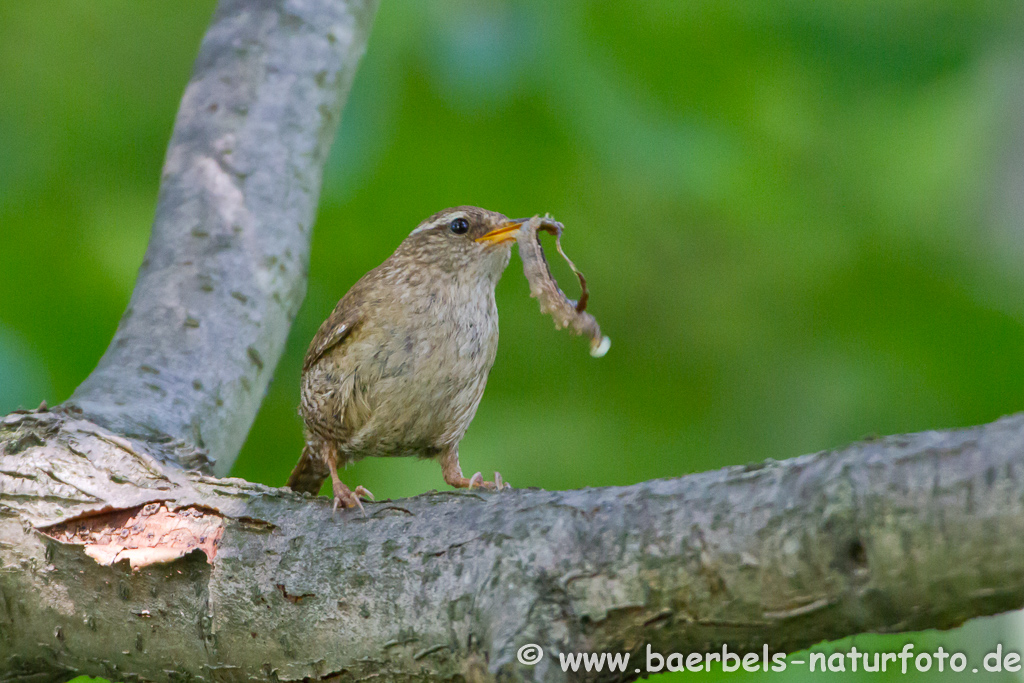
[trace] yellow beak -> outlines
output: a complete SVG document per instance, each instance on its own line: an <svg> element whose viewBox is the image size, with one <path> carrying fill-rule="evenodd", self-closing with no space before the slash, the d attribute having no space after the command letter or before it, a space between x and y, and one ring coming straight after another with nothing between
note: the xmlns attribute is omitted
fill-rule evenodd
<svg viewBox="0 0 1024 683"><path fill-rule="evenodd" d="M508 220L499 227L494 229L475 239L477 243L498 244L515 240L519 233L519 228L525 220L519 219Z"/></svg>

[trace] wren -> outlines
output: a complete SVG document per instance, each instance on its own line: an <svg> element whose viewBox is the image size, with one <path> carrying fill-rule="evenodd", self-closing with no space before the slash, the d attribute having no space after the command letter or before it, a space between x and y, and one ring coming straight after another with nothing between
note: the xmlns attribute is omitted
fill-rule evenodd
<svg viewBox="0 0 1024 683"><path fill-rule="evenodd" d="M313 338L302 365L300 413L305 427L305 448L287 483L292 490L317 494L327 476L331 476L335 506L362 507L360 497L373 499L361 485L353 492L338 477L338 467L368 457L412 456L439 460L445 482L457 488L501 489L507 486L497 472L493 481L485 481L479 472L466 479L459 464L459 444L475 414L495 358L499 335L495 288L510 259L511 247L523 222L478 207L462 206L438 212L418 225L387 260L364 276L347 292Z"/></svg>

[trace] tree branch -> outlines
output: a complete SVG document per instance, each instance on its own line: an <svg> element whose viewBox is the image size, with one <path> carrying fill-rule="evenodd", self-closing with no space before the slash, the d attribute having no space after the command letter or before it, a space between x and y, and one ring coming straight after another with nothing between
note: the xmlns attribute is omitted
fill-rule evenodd
<svg viewBox="0 0 1024 683"><path fill-rule="evenodd" d="M167 466L92 423L46 412L8 416L0 427L0 486L5 493L0 513L0 648L0 678L98 676L124 680L295 680L318 677L447 680L454 677L563 680L554 652L607 651L642 653L647 643L660 652L740 651L793 650L851 634L955 627L970 618L1024 606L1024 413L978 428L885 438L815 455L616 488L556 492L521 490L498 494L447 492L367 505L367 519L350 510L332 516L330 503L237 480L221 480ZM124 551L111 567L110 543L125 534L127 548L166 523L167 515L197 526L196 536L220 537L171 564L149 564L144 550ZM516 663L516 649L528 642L542 644L549 655L534 669ZM621 679L636 678L632 664Z"/></svg>
<svg viewBox="0 0 1024 683"><path fill-rule="evenodd" d="M193 74L182 101L167 154L152 235L131 300L108 349L95 369L69 400L98 423L147 441L167 444L160 453L187 466L208 466L192 446L205 450L220 475L228 472L249 430L305 292L311 233L325 159L359 60L364 51L377 0L222 0L201 46Z"/></svg>

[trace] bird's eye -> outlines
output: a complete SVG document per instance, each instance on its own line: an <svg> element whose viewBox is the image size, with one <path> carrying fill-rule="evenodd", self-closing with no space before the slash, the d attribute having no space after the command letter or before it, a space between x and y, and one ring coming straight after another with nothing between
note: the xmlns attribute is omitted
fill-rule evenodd
<svg viewBox="0 0 1024 683"><path fill-rule="evenodd" d="M449 227L452 232L459 235L464 234L469 231L469 222L464 218L460 217L452 220Z"/></svg>

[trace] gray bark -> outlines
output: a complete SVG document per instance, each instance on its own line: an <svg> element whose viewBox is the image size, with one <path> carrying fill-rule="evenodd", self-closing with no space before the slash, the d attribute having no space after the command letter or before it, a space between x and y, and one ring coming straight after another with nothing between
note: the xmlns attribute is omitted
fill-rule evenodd
<svg viewBox="0 0 1024 683"><path fill-rule="evenodd" d="M305 292L311 234L324 162L372 22L377 0L222 0L202 43L193 74L184 94L166 157L152 235L131 300L105 355L70 400L98 423L151 442L164 442L163 457L227 474L246 437Z"/></svg>
<svg viewBox="0 0 1024 683"><path fill-rule="evenodd" d="M645 644L660 652L749 651L790 651L850 634L954 627L973 617L1020 608L1024 598L1024 414L976 428L884 438L804 457L616 488L569 491L447 492L368 504L366 519L353 509L331 514L330 502L232 479L217 479L162 464L124 439L75 417L43 412L8 416L0 428L0 549L0 679L62 680L79 673L119 679L231 681L315 678L406 680L490 679L562 681L556 652L629 651L642 669ZM130 569L127 560L104 567L84 551L106 540L81 528L95 511L129 509L144 525L146 504L223 526L219 544L211 551L196 550L178 560ZM516 649L529 642L543 645L547 655L533 668L516 663ZM634 679L633 663L620 679Z"/></svg>

